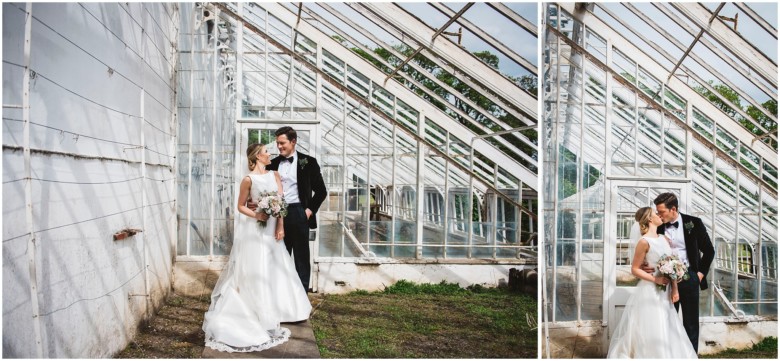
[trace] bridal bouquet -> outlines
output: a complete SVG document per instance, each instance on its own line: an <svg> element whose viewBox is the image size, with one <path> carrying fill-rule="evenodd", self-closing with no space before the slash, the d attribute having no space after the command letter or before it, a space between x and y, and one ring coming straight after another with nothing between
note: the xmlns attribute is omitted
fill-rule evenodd
<svg viewBox="0 0 780 361"><path fill-rule="evenodd" d="M257 203L257 211L267 213L269 217L282 218L288 214L287 206L288 206L283 197L275 191L269 192L262 192ZM265 225L266 222L258 220L259 224Z"/></svg>
<svg viewBox="0 0 780 361"><path fill-rule="evenodd" d="M663 255L659 260L657 266L658 270L662 276L669 278L671 282L677 282L680 280L687 280L690 278L687 265L683 262L675 255ZM661 290L665 290L667 286L663 285L656 285Z"/></svg>

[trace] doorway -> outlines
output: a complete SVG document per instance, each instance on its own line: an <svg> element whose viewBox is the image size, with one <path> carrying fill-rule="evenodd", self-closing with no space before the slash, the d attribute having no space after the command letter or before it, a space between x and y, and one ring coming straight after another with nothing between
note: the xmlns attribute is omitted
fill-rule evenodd
<svg viewBox="0 0 780 361"><path fill-rule="evenodd" d="M634 217L638 208L647 206L654 207L653 201L657 195L666 192L671 192L678 196L680 210L685 210L687 205L689 184L681 182L635 181L613 180L609 195L609 224L608 245L605 249L605 286L604 299L607 306L608 334L610 338L621 317L627 301L634 291L639 279L631 274L631 262L633 257L631 243L636 240L630 240L631 228L635 222Z"/></svg>
<svg viewBox="0 0 780 361"><path fill-rule="evenodd" d="M296 151L315 157L317 146L316 142L317 138L317 124L290 124L275 122L264 122L262 123L239 123L240 131L238 134L235 164L237 164L236 171L234 175L236 182L248 173L248 162L246 156L246 149L251 144L258 143L265 144L267 147L272 159L279 155L276 143L275 131L283 126L290 125L296 130L298 139L296 145ZM310 263L318 257L319 243L319 239L315 230L310 230L310 251ZM310 286L315 293L317 290L317 280L316 267L312 267L311 281ZM238 189L235 193L234 205L238 203ZM234 220L234 229L237 224L238 216Z"/></svg>

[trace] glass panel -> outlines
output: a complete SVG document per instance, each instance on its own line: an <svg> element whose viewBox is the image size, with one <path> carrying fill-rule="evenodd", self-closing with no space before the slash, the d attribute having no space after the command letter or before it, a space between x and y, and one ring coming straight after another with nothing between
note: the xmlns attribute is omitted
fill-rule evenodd
<svg viewBox="0 0 780 361"><path fill-rule="evenodd" d="M339 220L327 219L320 219L318 228L319 236L319 248L318 255L321 257L341 257L344 250L344 236L345 238L344 228Z"/></svg>
<svg viewBox="0 0 780 361"><path fill-rule="evenodd" d="M602 277L604 265L603 261L604 249L603 233L604 219L604 214L600 212L583 212L582 227L581 262L581 319L586 320L597 320L602 318L603 282Z"/></svg>
<svg viewBox="0 0 780 361"><path fill-rule="evenodd" d="M668 88L666 88L664 92L664 107L681 120L685 121L686 117L686 100L684 99Z"/></svg>
<svg viewBox="0 0 780 361"><path fill-rule="evenodd" d="M736 159L737 155L738 145L737 139L732 136L727 132L720 126L717 126L716 137L716 143L718 147L732 157Z"/></svg>
<svg viewBox="0 0 780 361"><path fill-rule="evenodd" d="M778 175L777 168L768 163L764 161L763 168L762 178L767 182L775 189L777 189L777 185Z"/></svg>
<svg viewBox="0 0 780 361"><path fill-rule="evenodd" d="M635 76L637 70L636 63L629 58L616 48L613 48L613 65L616 69L616 72L633 84L636 84L636 74Z"/></svg>
<svg viewBox="0 0 780 361"><path fill-rule="evenodd" d="M654 176L661 176L661 163L663 151L663 144L661 140L661 126L662 122L660 113L656 111L644 108L639 111L637 135L637 160L638 164L637 175Z"/></svg>
<svg viewBox="0 0 780 361"><path fill-rule="evenodd" d="M611 130L612 134L612 140L608 157L612 163L612 169L615 175L635 175L635 169L634 165L636 159L635 148L637 144L636 136L635 113L635 94L624 88L615 87L613 91L613 104L611 117L613 125Z"/></svg>
<svg viewBox="0 0 780 361"><path fill-rule="evenodd" d="M686 153L686 131L671 121L667 120L664 127L664 138L662 163L664 166L664 176L671 177L677 177L681 178L685 177Z"/></svg>
<svg viewBox="0 0 780 361"><path fill-rule="evenodd" d="M740 145L740 160L741 164L754 174L759 175L760 171L759 166L761 161L759 156L755 153L750 150L750 148L744 145Z"/></svg>
<svg viewBox="0 0 780 361"><path fill-rule="evenodd" d="M555 316L557 321L569 321L576 320L577 316L577 306L576 296L578 280L576 270L576 245L574 241L560 239L555 243L556 251L556 262L555 266L556 278L556 286L555 290L556 302Z"/></svg>
<svg viewBox="0 0 780 361"><path fill-rule="evenodd" d="M693 128L698 132L710 140L714 140L714 122L709 118L697 109L693 107Z"/></svg>

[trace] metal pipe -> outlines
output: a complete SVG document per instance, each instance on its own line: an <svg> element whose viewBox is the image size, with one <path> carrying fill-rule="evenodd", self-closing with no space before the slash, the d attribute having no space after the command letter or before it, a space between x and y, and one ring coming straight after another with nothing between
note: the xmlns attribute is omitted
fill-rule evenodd
<svg viewBox="0 0 780 361"><path fill-rule="evenodd" d="M147 228L146 218L147 196L146 182L147 178L146 153L145 122L145 82L142 78L142 85L140 91L140 116L139 120L140 124L141 146L141 176L142 180L141 197L141 229L146 230ZM151 303L149 285L149 270L148 259L147 232L144 232L140 235L142 244L142 257L144 270L144 290L145 296L144 318L148 320L151 316ZM147 32L142 33L142 49L146 49L146 44ZM147 21L145 16L143 21ZM148 27L145 24L144 28Z"/></svg>
<svg viewBox="0 0 780 361"><path fill-rule="evenodd" d="M670 72L669 76L666 81L667 84L671 78L682 63L688 55L693 49L696 44L704 33L706 29L702 27L688 48L684 53L677 63ZM725 1L716 8L708 22L708 24L711 24L713 20L717 18L717 16L721 9L726 5Z"/></svg>
<svg viewBox="0 0 780 361"><path fill-rule="evenodd" d="M194 80L195 57L194 56L195 51L190 51L190 62L192 69L188 72L190 73L189 86L189 109L188 114L189 118L188 133L188 140L187 147L188 151L187 197L186 222L186 241L184 254L189 256L191 252L192 227L190 226L192 223L192 180L193 152L192 148L193 140L193 123L194 97L195 92L193 88ZM190 31L190 49L194 50L195 37L196 27L195 29L197 7L195 7L192 14L190 21L191 26ZM177 256L180 250L177 249ZM177 248L178 248L178 242L176 242Z"/></svg>
<svg viewBox="0 0 780 361"><path fill-rule="evenodd" d="M218 46L219 40L219 29L218 22L220 21L219 12L219 8L215 8L215 22L213 32L213 51L212 66L213 70L212 89L212 103L211 142L211 197L209 209L209 236L208 253L211 258L214 254L215 231L214 227L216 214L215 214L216 190L216 149L217 107L218 100L217 95L218 68L219 52Z"/></svg>
<svg viewBox="0 0 780 361"><path fill-rule="evenodd" d="M23 104L22 102L23 134L24 146L23 150L25 177L25 207L26 225L28 230L27 251L29 278L29 287L32 312L33 330L35 337L35 351L38 358L44 358L43 331L41 327L38 291L38 283L36 257L37 253L37 247L34 228L32 193L30 137L30 83L31 43L32 33L31 29L32 19L32 3L28 2L26 6L25 22L24 26L25 38L23 47L25 67L22 82Z"/></svg>

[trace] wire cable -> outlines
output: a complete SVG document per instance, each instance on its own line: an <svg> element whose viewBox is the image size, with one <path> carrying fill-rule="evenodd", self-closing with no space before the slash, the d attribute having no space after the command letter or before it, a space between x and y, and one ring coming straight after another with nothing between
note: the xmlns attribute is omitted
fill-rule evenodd
<svg viewBox="0 0 780 361"><path fill-rule="evenodd" d="M141 145L133 144L104 139L82 134L69 131L46 125L45 125L30 121L29 123L38 126L61 132L62 133L67 133L77 137L77 139L81 137L117 144L128 146L131 148L144 149L162 156L170 158L175 158L176 156L161 153L152 149L147 146L142 147ZM4 117L1 119L6 120L20 122L24 120L13 118Z"/></svg>
<svg viewBox="0 0 780 361"><path fill-rule="evenodd" d="M68 224L57 226L52 227L44 229L33 231L33 233L40 233L52 230L92 221L117 215L138 210L145 207L151 207L175 202L175 200L169 200L171 201L166 201L155 204L141 206L131 209L125 210L118 212L97 217L90 219L79 221ZM5 243L12 240L29 235L31 233L27 232L27 233L17 236L3 240L2 242Z"/></svg>
<svg viewBox="0 0 780 361"><path fill-rule="evenodd" d="M77 299L79 300L74 301L68 305L51 311L39 314L38 316L47 316L60 311L67 309L71 307L77 303L84 301L88 301L95 300L108 296L112 293L118 290L137 277L143 272L145 268L148 268L148 264L146 267L142 267L138 272L126 281L120 285L110 291L109 291L102 295L96 297Z"/></svg>

